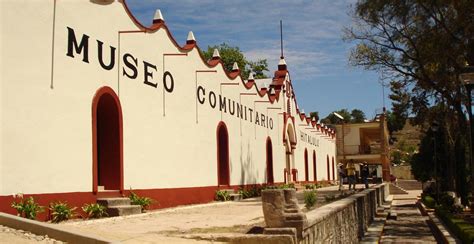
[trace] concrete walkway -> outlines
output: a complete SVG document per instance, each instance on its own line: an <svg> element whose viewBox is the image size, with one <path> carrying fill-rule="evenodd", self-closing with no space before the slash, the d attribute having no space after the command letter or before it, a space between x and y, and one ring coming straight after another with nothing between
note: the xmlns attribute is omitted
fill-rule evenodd
<svg viewBox="0 0 474 244"><path fill-rule="evenodd" d="M393 197L392 205L389 212L397 214L397 220L390 219L385 222L382 235L380 239L380 243L437 243L427 223L428 217L422 216L416 204L417 198L420 195L421 191L409 191L409 195L392 195Z"/></svg>

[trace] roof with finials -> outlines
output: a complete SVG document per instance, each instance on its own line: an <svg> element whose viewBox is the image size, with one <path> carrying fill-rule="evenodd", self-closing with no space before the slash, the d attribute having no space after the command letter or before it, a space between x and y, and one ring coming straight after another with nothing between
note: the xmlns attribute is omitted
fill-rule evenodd
<svg viewBox="0 0 474 244"><path fill-rule="evenodd" d="M220 64L228 78L233 80L240 76L243 85L248 89L255 89L260 97L267 96L269 101L272 103L279 98L286 80L290 87L285 89L291 89L292 98L294 99L297 107L297 112L300 118L307 123L307 124L329 136L334 138L335 131L326 127L321 126L317 121L313 121L303 113L299 111L293 91L290 77L284 57L281 57L278 65L278 69L274 73L274 77L269 79L254 79L253 74L250 74L248 80L243 80L240 75L240 70L237 64L235 62L231 71L226 71L220 56L219 51L215 48L212 58L206 61L199 51L202 61L209 67L214 67ZM153 21L153 24L149 27L142 25L133 15L129 9L125 0L122 1L126 11L136 25L144 32L154 32L162 28L165 30L168 36L175 46L182 52L188 52L195 48L199 50L196 39L192 31L189 32L184 46L179 45L171 34L167 26L160 10L156 10Z"/></svg>

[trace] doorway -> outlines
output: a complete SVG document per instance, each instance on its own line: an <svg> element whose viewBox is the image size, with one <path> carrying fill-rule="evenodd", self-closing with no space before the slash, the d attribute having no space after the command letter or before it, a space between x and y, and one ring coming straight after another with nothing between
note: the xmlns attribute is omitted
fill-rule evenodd
<svg viewBox="0 0 474 244"><path fill-rule="evenodd" d="M226 126L223 122L220 122L217 129L217 149L218 171L218 186L230 186L230 174L229 169L230 171L229 162L229 145L228 132Z"/></svg>
<svg viewBox="0 0 474 244"><path fill-rule="evenodd" d="M93 147L93 192L97 192L100 190L123 190L123 186L122 131L122 114L120 102L118 97L110 87L103 87L96 92L93 101L92 109Z"/></svg>
<svg viewBox="0 0 474 244"><path fill-rule="evenodd" d="M273 159L272 144L271 140L268 136L266 144L266 154L267 163L266 161L267 167L267 184L272 184L274 183L273 166Z"/></svg>

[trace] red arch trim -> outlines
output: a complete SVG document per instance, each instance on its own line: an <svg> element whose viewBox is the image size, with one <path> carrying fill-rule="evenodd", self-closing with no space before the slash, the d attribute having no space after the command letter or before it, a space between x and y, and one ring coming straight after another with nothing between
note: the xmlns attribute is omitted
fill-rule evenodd
<svg viewBox="0 0 474 244"><path fill-rule="evenodd" d="M120 192L124 191L123 180L123 124L121 104L119 98L112 88L105 86L98 89L93 97L92 106L92 149L93 155L92 164L92 172L93 176L92 189L93 193L98 193L98 153L97 148L98 144L97 137L97 110L99 101L102 95L109 94L114 100L117 106L118 113L119 127L119 138L120 152L119 156L120 168Z"/></svg>

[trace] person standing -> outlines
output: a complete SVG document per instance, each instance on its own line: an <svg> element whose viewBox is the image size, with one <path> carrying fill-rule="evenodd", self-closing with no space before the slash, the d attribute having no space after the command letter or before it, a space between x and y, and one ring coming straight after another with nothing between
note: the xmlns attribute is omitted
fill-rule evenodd
<svg viewBox="0 0 474 244"><path fill-rule="evenodd" d="M347 163L346 168L346 169L348 180L349 186L349 190L351 190L351 186L352 186L354 191L355 189L355 167L354 162L355 161L351 160Z"/></svg>
<svg viewBox="0 0 474 244"><path fill-rule="evenodd" d="M346 176L343 168L343 164L340 163L338 168L339 182L339 191L343 190L343 180Z"/></svg>
<svg viewBox="0 0 474 244"><path fill-rule="evenodd" d="M361 171L361 177L366 189L370 186L368 185L368 181L369 171L368 166L366 163L361 165L362 166Z"/></svg>

